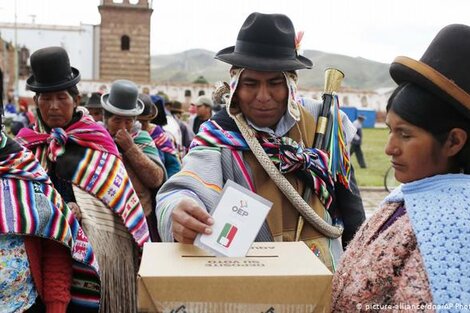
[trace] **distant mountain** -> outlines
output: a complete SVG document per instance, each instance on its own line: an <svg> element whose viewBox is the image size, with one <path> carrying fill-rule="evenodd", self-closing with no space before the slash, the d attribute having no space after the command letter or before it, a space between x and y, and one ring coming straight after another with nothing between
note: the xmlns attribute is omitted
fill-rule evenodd
<svg viewBox="0 0 470 313"><path fill-rule="evenodd" d="M385 87L392 87L395 85L389 76L388 72L389 64L377 62L358 57L352 57L313 50L305 50L303 54L314 62L314 66L312 70L303 70L299 71L299 84L301 88L323 88L324 80L324 70L329 67L334 67L339 69L345 73L345 78L341 86L355 89L372 90ZM193 49L180 53L168 55L156 55L151 57L152 80L159 82L182 83L192 82L202 75L211 83L223 80L227 82L229 78L228 73L229 65L214 59L215 53L207 50L199 49Z"/></svg>

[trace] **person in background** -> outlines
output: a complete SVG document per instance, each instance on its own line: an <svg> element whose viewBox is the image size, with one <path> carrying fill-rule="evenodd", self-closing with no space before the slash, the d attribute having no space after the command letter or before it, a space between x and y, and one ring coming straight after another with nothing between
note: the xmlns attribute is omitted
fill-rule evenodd
<svg viewBox="0 0 470 313"><path fill-rule="evenodd" d="M4 112L10 114L15 114L17 113L17 109L15 105L13 97L8 97L7 104L5 105Z"/></svg>
<svg viewBox="0 0 470 313"><path fill-rule="evenodd" d="M144 110L137 118L141 126L141 129L148 132L152 138L160 154L160 157L164 165L168 177L170 177L177 173L181 168L181 164L178 157L178 153L169 137L161 127L150 122L152 120L156 118L159 113L155 104L151 100L150 96L143 94L139 94L139 98L144 104ZM138 123L134 124L138 126Z"/></svg>
<svg viewBox="0 0 470 313"><path fill-rule="evenodd" d="M170 112L177 121L179 125L181 131L182 137L182 147L180 147L184 150L180 151L181 158L182 157L186 154L189 149L192 140L194 136L194 134L188 126L182 119L182 113L183 115L184 111L182 108L182 103L176 100L171 102Z"/></svg>
<svg viewBox="0 0 470 313"><path fill-rule="evenodd" d="M28 127L26 128L30 128L36 123L36 119L33 113L29 110L28 103L25 99L19 99L19 111L15 114L10 114L10 118L12 118L10 126L11 135L16 136L19 131L23 128Z"/></svg>
<svg viewBox="0 0 470 313"><path fill-rule="evenodd" d="M165 107L166 102L165 98L157 94L158 95L151 96L152 101L157 107L159 113L155 119L152 122L162 127L164 131L168 134L173 142L173 144L178 151L182 144L182 136L180 128L177 121L173 116Z"/></svg>
<svg viewBox="0 0 470 313"><path fill-rule="evenodd" d="M356 156L358 163L361 168L367 168L363 152L361 147L363 138L363 131L362 133L363 123L366 117L363 115L359 115L355 121L354 120L353 125L356 127L357 131L351 143L350 148L350 155L356 154Z"/></svg>
<svg viewBox="0 0 470 313"><path fill-rule="evenodd" d="M18 142L31 150L49 175L56 189L79 220L95 252L101 279L101 295L100 312L137 312L136 272L139 266L137 257L144 243L149 241L149 233L143 209L123 164L118 149L106 129L76 107L80 104L80 94L77 87L80 77L79 70L71 66L67 52L62 47L48 47L35 51L30 58L32 74L26 81L27 88L35 93L34 100L38 108L37 113L38 119L34 129L23 128L17 135Z"/></svg>
<svg viewBox="0 0 470 313"><path fill-rule="evenodd" d="M102 95L101 100L104 112L104 124L109 133L114 139L122 156L122 159L133 186L140 200L149 228L150 234L152 241L158 241L158 236L154 214L155 205L154 201L157 190L166 179L166 171L161 159L159 150L157 149L153 140L147 131L134 128L136 119L144 110L145 106L143 101L138 98L138 91L137 87L133 82L126 80L117 80L112 83L111 88L109 93Z"/></svg>
<svg viewBox="0 0 470 313"><path fill-rule="evenodd" d="M149 95L150 95L150 88L148 87L143 87L142 90L142 94Z"/></svg>
<svg viewBox="0 0 470 313"><path fill-rule="evenodd" d="M384 199L380 208L361 228L347 249L333 278L332 312L365 312L379 307L398 308L397 311L430 312L442 311L451 312L467 311L463 305L470 301L470 119L470 78L468 74L470 49L470 26L454 24L444 27L433 40L419 61L403 56L395 58L390 67L390 74L398 86L388 100L386 122L390 131L385 152L391 159L396 179L403 183Z"/></svg>
<svg viewBox="0 0 470 313"><path fill-rule="evenodd" d="M225 183L229 179L274 203L255 241L303 241L332 271L342 252L341 239L341 227L333 226L332 217L337 209L329 207L333 196L333 183L327 167L328 159L326 153L316 149L309 149L313 143L317 117L322 105L310 99L298 98L296 90L297 82L296 70L312 68L312 61L296 53L294 25L287 16L280 14L251 13L239 32L236 45L219 51L216 58L231 65L230 97L227 107L202 125L200 131L193 140L192 147L186 156L181 172L168 180L162 187L157 196L157 215L162 241L192 243L198 233L208 234L212 232L213 218L207 213L215 208ZM305 222L303 227L297 227L301 209L306 207L318 216L316 225ZM348 218L348 205L356 205L363 211L359 195L350 193L350 197L341 208L344 218ZM356 129L342 112L346 142L350 142ZM305 184L316 186L312 197L304 202L301 197ZM284 191L301 202L302 208L292 202L285 196ZM274 166L276 184L268 173ZM296 189L287 191L283 188L288 185Z"/></svg>
<svg viewBox="0 0 470 313"><path fill-rule="evenodd" d="M32 127L36 122L36 117L35 115L29 107L28 101L22 98L22 99L19 100L19 114L23 114L27 119L27 126L25 127Z"/></svg>
<svg viewBox="0 0 470 313"><path fill-rule="evenodd" d="M103 122L103 109L101 103L101 94L98 92L93 92L90 97L87 101L85 105L85 107L88 111L92 118L97 122Z"/></svg>
<svg viewBox="0 0 470 313"><path fill-rule="evenodd" d="M212 100L214 104L213 110L215 114L226 107L228 101L230 96L230 88L227 82L216 82L216 87L212 94Z"/></svg>
<svg viewBox="0 0 470 313"><path fill-rule="evenodd" d="M182 107L182 103L176 100L170 102L170 113L176 118L180 120L182 119L182 114L183 116L184 111Z"/></svg>
<svg viewBox="0 0 470 313"><path fill-rule="evenodd" d="M199 130L201 125L212 117L212 110L213 104L212 99L208 97L203 95L198 97L195 102L196 110L196 115L190 118L188 122L188 127L192 130L194 134L197 134Z"/></svg>

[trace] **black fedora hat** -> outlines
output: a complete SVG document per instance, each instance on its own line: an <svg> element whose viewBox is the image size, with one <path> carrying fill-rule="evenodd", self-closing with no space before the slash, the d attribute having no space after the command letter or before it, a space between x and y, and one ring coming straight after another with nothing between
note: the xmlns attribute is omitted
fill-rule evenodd
<svg viewBox="0 0 470 313"><path fill-rule="evenodd" d="M101 94L97 92L93 92L90 97L87 101L85 105L86 108L102 108L101 101Z"/></svg>
<svg viewBox="0 0 470 313"><path fill-rule="evenodd" d="M235 66L261 71L288 71L309 68L313 66L312 62L308 59L298 54L295 45L295 30L291 20L286 15L280 14L264 14L255 12L249 15L240 29L235 46L228 47L218 52L215 57L217 59Z"/></svg>
<svg viewBox="0 0 470 313"><path fill-rule="evenodd" d="M419 61L403 56L396 57L390 67L390 76L399 84L406 82L411 82L434 94L452 105L464 115L470 118L470 77L469 73L470 65L470 26L459 24L453 24L445 27L438 33L425 52Z"/></svg>
<svg viewBox="0 0 470 313"><path fill-rule="evenodd" d="M140 115L138 117L139 120L153 120L158 114L158 110L156 105L152 102L151 97L147 94L139 94L138 97L143 103L144 105L144 109Z"/></svg>
<svg viewBox="0 0 470 313"><path fill-rule="evenodd" d="M144 104L142 100L138 99L138 89L136 85L131 81L127 80L117 80L112 83L111 87L110 92L101 96L101 103L104 109L109 112L117 115L126 116L138 116L143 112L144 108Z"/></svg>
<svg viewBox="0 0 470 313"><path fill-rule="evenodd" d="M181 102L175 100L171 103L170 112L173 113L184 113L183 107Z"/></svg>
<svg viewBox="0 0 470 313"><path fill-rule="evenodd" d="M80 74L78 70L70 66L69 57L65 49L58 47L47 47L36 51L31 55L30 60L32 75L27 80L26 85L27 89L36 92L47 92L64 90L76 85L80 80Z"/></svg>

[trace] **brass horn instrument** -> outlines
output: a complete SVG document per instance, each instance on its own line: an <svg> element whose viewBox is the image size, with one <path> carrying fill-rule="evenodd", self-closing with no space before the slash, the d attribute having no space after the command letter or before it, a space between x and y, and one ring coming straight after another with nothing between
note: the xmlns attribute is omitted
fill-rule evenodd
<svg viewBox="0 0 470 313"><path fill-rule="evenodd" d="M344 73L338 69L332 68L327 68L325 72L324 91L322 97L323 102L320 114L318 118L313 147L318 149L325 150L329 143L329 134L332 123L329 119L330 112L333 101L333 93L338 91L344 78ZM294 240L299 242L304 223L304 218L300 214L298 221ZM312 187L307 185L304 190L303 197L304 201L308 203L312 194Z"/></svg>
<svg viewBox="0 0 470 313"><path fill-rule="evenodd" d="M333 97L333 93L339 90L341 83L344 78L344 73L337 69L333 68L329 68L325 70L325 75L324 92L322 97L323 101L321 112L318 118L315 136L314 143L313 147L319 149L325 149L328 145L328 137L326 141L325 138L328 129L329 120L329 116Z"/></svg>

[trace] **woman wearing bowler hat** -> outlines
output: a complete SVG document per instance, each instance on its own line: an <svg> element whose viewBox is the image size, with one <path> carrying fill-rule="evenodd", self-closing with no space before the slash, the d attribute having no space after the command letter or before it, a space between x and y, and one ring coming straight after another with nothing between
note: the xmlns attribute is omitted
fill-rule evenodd
<svg viewBox="0 0 470 313"><path fill-rule="evenodd" d="M1 128L3 126L0 114L0 220L1 224L0 231L0 311L4 313L17 312L39 313L45 312L54 313L77 312L98 312L100 293L98 266L89 242L73 213L67 206L53 185L47 174L37 161L32 152L5 135ZM86 284L88 288L80 288ZM0 112L3 107L0 103Z"/></svg>
<svg viewBox="0 0 470 313"><path fill-rule="evenodd" d="M145 111L145 102L151 102L149 95L142 95L146 101L139 99L137 86L132 81L126 80L117 80L112 83L110 92L102 95L101 99L104 112L104 125L116 143L121 154L123 162L129 175L133 186L141 202L149 226L150 236L153 242L158 240L158 234L156 229L155 216L154 212L156 191L166 179L166 174L165 169L160 157L160 153L147 131L143 131L134 127L138 115Z"/></svg>
<svg viewBox="0 0 470 313"><path fill-rule="evenodd" d="M48 47L34 52L30 59L32 74L27 81L27 88L35 93L34 100L37 106L38 121L33 130L23 128L18 135L18 141L34 152L36 157L49 174L54 185L79 219L96 253L102 279L100 312L136 312L135 282L138 265L134 261L133 252L135 246L142 247L149 238L147 223L137 195L131 184L117 148L108 132L90 117L77 110L80 96L76 85L81 78L78 70L70 66L69 59L66 51L59 47Z"/></svg>
<svg viewBox="0 0 470 313"><path fill-rule="evenodd" d="M361 229L350 244L333 279L333 312L383 311L444 312L462 312L470 300L470 90L469 60L470 50L470 26L454 24L444 27L437 35L419 61L401 56L396 58L390 68L391 77L399 84L388 101L386 122L390 132L384 152L390 156L396 179L403 184L386 197L380 208Z"/></svg>

